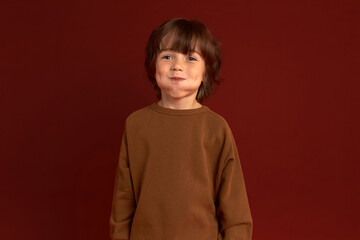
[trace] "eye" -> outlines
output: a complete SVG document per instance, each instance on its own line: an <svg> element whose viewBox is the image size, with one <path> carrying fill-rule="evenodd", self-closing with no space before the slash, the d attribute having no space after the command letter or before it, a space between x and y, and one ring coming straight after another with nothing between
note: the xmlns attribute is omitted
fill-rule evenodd
<svg viewBox="0 0 360 240"><path fill-rule="evenodd" d="M188 60L193 61L197 61L197 59L191 56L190 57L189 55Z"/></svg>
<svg viewBox="0 0 360 240"><path fill-rule="evenodd" d="M167 59L167 60L171 59L171 56L167 55L162 56L162 59Z"/></svg>

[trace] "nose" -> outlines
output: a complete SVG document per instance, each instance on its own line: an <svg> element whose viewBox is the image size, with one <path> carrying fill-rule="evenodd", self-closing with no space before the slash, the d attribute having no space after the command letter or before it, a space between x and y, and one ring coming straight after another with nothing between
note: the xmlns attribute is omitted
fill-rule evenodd
<svg viewBox="0 0 360 240"><path fill-rule="evenodd" d="M176 71L182 71L183 69L183 67L180 61L176 59L174 59L173 64L171 67L171 70Z"/></svg>

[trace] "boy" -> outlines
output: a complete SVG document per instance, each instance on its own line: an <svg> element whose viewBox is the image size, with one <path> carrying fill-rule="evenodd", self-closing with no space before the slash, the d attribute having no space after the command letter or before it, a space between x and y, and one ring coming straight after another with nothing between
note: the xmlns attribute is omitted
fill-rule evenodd
<svg viewBox="0 0 360 240"><path fill-rule="evenodd" d="M116 177L110 223L110 236L112 240L249 240L252 236L252 220L241 167L235 141L226 120L201 103L203 99L210 96L218 79L221 63L218 45L204 24L194 20L172 19L157 27L151 34L146 49L145 65L149 79L153 84L159 101L130 114L126 120Z"/></svg>

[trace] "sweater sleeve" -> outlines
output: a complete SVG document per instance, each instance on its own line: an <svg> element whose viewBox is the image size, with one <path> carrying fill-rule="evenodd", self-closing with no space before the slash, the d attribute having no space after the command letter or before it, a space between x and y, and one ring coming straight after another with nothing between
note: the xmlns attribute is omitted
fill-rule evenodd
<svg viewBox="0 0 360 240"><path fill-rule="evenodd" d="M126 130L125 128L122 140L120 151L118 165L116 173L114 188L113 193L113 198L111 214L110 219L110 238L113 240L125 240L129 239L130 235L131 226L134 213L135 213L136 205L134 198L134 195L128 158L127 143Z"/></svg>
<svg viewBox="0 0 360 240"><path fill-rule="evenodd" d="M235 141L230 129L228 128L223 147L221 157L224 162L224 165L221 176L220 185L217 202L217 211L216 211L220 229L220 233L219 240L251 240L252 234L253 223L248 201L243 174L239 157Z"/></svg>

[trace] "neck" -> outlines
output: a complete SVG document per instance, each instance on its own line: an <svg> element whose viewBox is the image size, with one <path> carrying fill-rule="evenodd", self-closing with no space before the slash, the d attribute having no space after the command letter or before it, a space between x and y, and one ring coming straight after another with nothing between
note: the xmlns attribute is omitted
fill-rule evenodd
<svg viewBox="0 0 360 240"><path fill-rule="evenodd" d="M194 109L202 107L202 105L194 99L193 101L186 101L185 99L177 100L170 100L163 98L157 104L162 107L173 109Z"/></svg>

